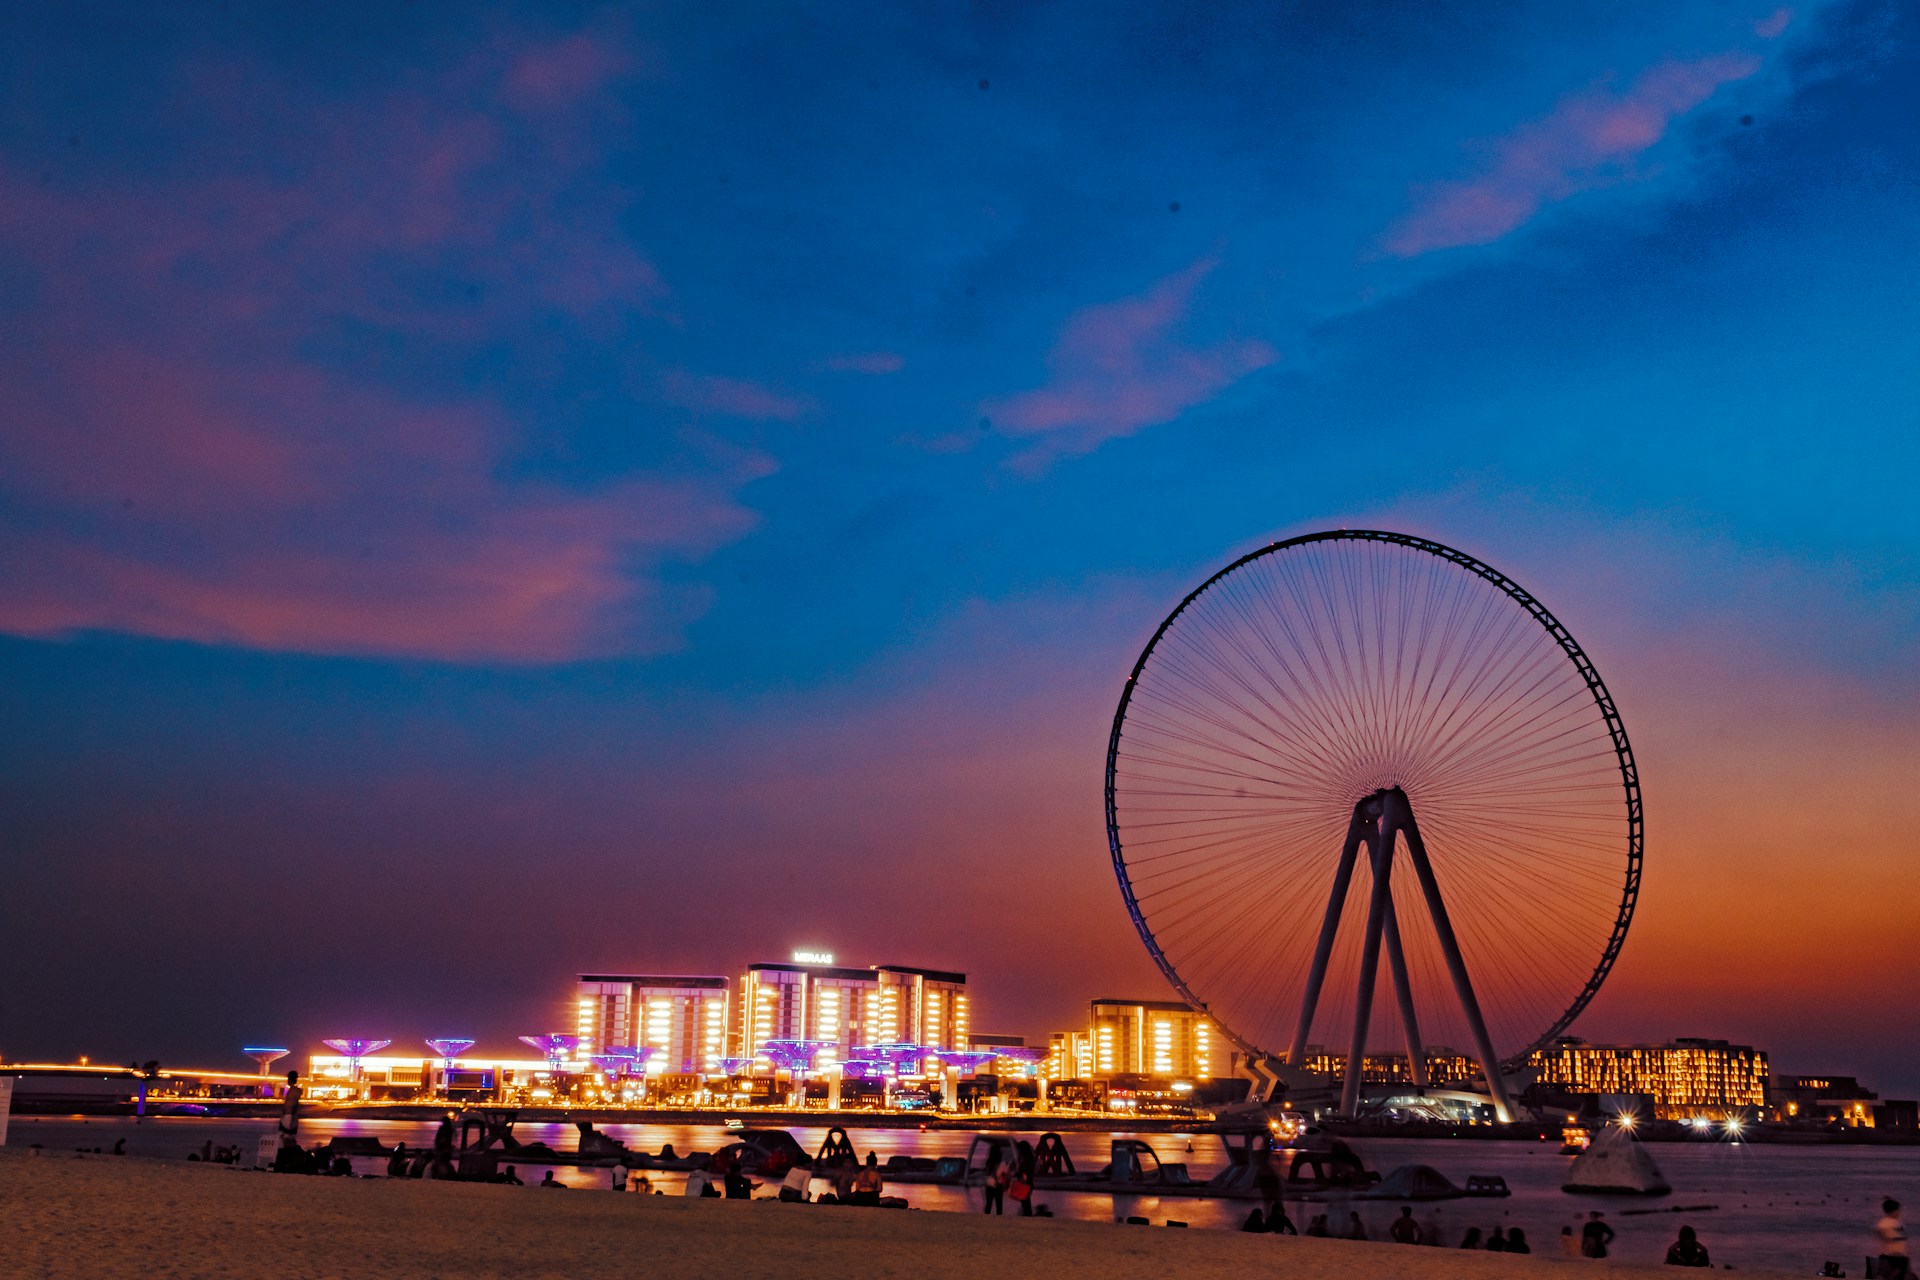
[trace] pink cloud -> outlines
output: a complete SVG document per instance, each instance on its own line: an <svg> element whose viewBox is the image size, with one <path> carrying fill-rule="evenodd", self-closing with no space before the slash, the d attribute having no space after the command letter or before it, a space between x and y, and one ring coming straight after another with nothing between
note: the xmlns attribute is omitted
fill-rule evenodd
<svg viewBox="0 0 1920 1280"><path fill-rule="evenodd" d="M873 375L885 375L899 372L905 365L904 357L894 352L877 351L875 352L846 354L830 357L822 363L827 370L838 372L854 372Z"/></svg>
<svg viewBox="0 0 1920 1280"><path fill-rule="evenodd" d="M300 365L239 371L197 364L183 354L158 377L149 362L110 350L68 362L15 406L17 430L0 442L4 489L40 511L0 539L0 631L44 637L100 628L202 642L321 653L395 655L457 661L541 662L673 647L681 624L700 611L699 593L668 591L652 573L668 559L695 560L749 532L757 520L732 494L762 463L720 474L627 476L590 489L510 482L499 477L508 424L485 406L410 403L337 382Z"/></svg>
<svg viewBox="0 0 1920 1280"><path fill-rule="evenodd" d="M1200 348L1184 344L1177 333L1188 314L1193 292L1216 264L1207 258L1157 283L1141 296L1088 306L1070 317L1047 361L1049 379L1044 386L986 403L982 409L1000 431L1017 436L1044 437L1044 443L1014 459L1019 468L1038 468L1060 454L1086 453L1105 441L1174 419L1248 375L1277 361L1280 355L1265 342L1248 338Z"/></svg>
<svg viewBox="0 0 1920 1280"><path fill-rule="evenodd" d="M503 96L512 105L523 110L546 110L573 105L631 69L632 59L621 45L581 33L539 44L520 51L510 64L502 83Z"/></svg>
<svg viewBox="0 0 1920 1280"><path fill-rule="evenodd" d="M1730 53L1689 62L1669 61L1647 70L1624 92L1589 91L1563 99L1548 116L1524 125L1492 144L1491 165L1479 177L1434 185L1420 192L1411 211L1387 232L1382 245L1394 256L1410 257L1441 249L1488 243L1509 234L1533 218L1543 206L1628 175L1627 165L1662 139L1673 121L1701 105L1725 84L1751 76L1763 65L1756 55Z"/></svg>
<svg viewBox="0 0 1920 1280"><path fill-rule="evenodd" d="M807 398L776 391L749 380L714 376L702 376L676 373L668 376L666 390L676 402L688 408L740 418L787 421L799 418L813 406Z"/></svg>
<svg viewBox="0 0 1920 1280"><path fill-rule="evenodd" d="M1790 8L1783 7L1775 10L1765 18L1755 24L1754 30L1757 35L1764 39L1774 40L1784 33L1792 21L1794 14Z"/></svg>

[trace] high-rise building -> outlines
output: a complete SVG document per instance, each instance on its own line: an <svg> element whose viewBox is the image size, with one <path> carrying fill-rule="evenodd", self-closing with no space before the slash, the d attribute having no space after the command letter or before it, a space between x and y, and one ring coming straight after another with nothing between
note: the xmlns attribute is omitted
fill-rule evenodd
<svg viewBox="0 0 1920 1280"><path fill-rule="evenodd" d="M1107 999L1091 1001L1089 1029L1085 1032L1057 1032L1050 1039L1049 1074L1056 1079L1100 1079L1129 1074L1202 1080L1229 1073L1229 1047L1207 1016L1179 1002Z"/></svg>
<svg viewBox="0 0 1920 1280"><path fill-rule="evenodd" d="M1576 1038L1563 1038L1529 1056L1528 1063L1537 1071L1539 1082L1576 1093L1644 1095L1652 1099L1657 1119L1717 1118L1766 1107L1769 1072L1766 1052L1721 1040L1683 1038L1660 1044L1594 1045Z"/></svg>
<svg viewBox="0 0 1920 1280"><path fill-rule="evenodd" d="M847 1060L854 1046L880 1044L914 1044L932 1048L963 1049L968 1043L970 1016L964 973L891 965L860 968L837 966L823 959L750 965L741 982L735 1041L742 1056L754 1056L770 1041L822 1041L819 1062Z"/></svg>
<svg viewBox="0 0 1920 1280"><path fill-rule="evenodd" d="M729 979L711 976L631 975L581 975L579 979L576 1030L580 1038L579 1057L588 1058L621 1047L655 1050L649 1066L656 1073L693 1073L716 1070L726 1050L730 1007Z"/></svg>

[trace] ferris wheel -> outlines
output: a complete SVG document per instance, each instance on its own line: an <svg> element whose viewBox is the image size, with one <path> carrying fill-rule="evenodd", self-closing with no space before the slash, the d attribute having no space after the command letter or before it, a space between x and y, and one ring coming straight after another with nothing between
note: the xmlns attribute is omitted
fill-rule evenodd
<svg viewBox="0 0 1920 1280"><path fill-rule="evenodd" d="M1383 955L1399 1019L1391 1047L1406 1050L1413 1084L1426 1085L1428 1054L1441 1045L1479 1061L1500 1117L1512 1115L1501 1074L1562 1033L1598 991L1621 949L1638 897L1644 840L1638 774L1622 721L1596 668L1563 625L1527 591L1477 558L1426 539L1385 531L1339 529L1280 541L1231 563L1185 597L1154 633L1128 679L1114 720L1107 758L1106 805L1111 856L1125 901L1147 950L1180 994L1256 1062L1306 1063L1319 1033L1345 1063L1341 1111L1355 1112L1365 1053L1377 1049L1373 1003Z"/></svg>

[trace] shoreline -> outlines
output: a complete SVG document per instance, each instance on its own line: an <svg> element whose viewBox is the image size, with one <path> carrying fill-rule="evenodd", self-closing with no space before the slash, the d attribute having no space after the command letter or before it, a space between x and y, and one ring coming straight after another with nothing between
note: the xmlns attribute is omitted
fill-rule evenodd
<svg viewBox="0 0 1920 1280"><path fill-rule="evenodd" d="M302 1111L303 1119L344 1119L409 1122L436 1121L451 1110L516 1111L520 1122L666 1125L724 1128L729 1120L741 1120L747 1128L826 1128L1032 1133L1083 1132L1186 1134L1219 1132L1218 1121L1188 1117L1131 1116L1109 1113L1057 1113L953 1114L810 1109L596 1108L533 1107L477 1102L311 1104ZM1344 1138L1443 1139L1534 1143L1559 1141L1559 1127L1539 1125L1370 1125L1333 1122L1323 1125L1328 1133ZM1920 1146L1920 1132L1863 1130L1815 1131L1755 1125L1740 1140L1752 1145L1900 1147ZM197 1116L240 1120L276 1118L278 1103L225 1100L154 1100L147 1103L147 1116ZM130 1117L136 1114L132 1102L73 1107L16 1100L14 1116ZM1721 1140L1649 1125L1637 1135L1642 1143L1692 1145Z"/></svg>

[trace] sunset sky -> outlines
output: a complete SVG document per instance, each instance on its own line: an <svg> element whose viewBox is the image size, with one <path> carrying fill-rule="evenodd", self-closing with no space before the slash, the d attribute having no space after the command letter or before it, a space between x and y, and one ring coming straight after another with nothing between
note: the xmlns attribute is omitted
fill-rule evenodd
<svg viewBox="0 0 1920 1280"><path fill-rule="evenodd" d="M1276 537L1337 525L1400 528L1461 547L1510 573L1570 625L1611 685L1640 758L1647 808L1646 886L1620 965L1575 1032L1597 1039L1725 1036L1770 1050L1776 1070L1854 1073L1896 1097L1920 1091L1920 515L1920 18L1909 4L1179 4L1090 3L561 6L13 6L0 15L0 1005L0 1053L232 1063L242 1042L471 1034L492 1048L555 1026L580 970L723 972L813 946L851 963L927 964L970 974L980 1029L1044 1037L1103 995L1166 997L1113 884L1100 805L1106 734L1126 671L1167 609L1216 567Z"/></svg>

